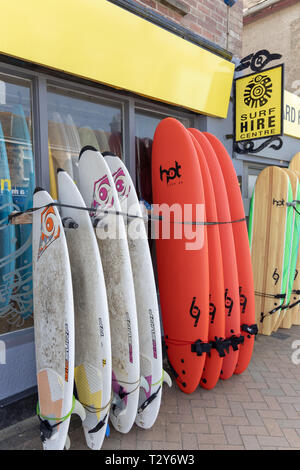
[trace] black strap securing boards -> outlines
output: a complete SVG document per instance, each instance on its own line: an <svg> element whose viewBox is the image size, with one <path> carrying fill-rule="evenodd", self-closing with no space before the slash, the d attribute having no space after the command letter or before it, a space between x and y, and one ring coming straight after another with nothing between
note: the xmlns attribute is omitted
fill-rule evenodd
<svg viewBox="0 0 300 470"><path fill-rule="evenodd" d="M215 342L214 340L211 344L211 348L216 350L221 358L225 357L226 353L225 352L229 353L230 341L229 339L219 338L215 338Z"/></svg>
<svg viewBox="0 0 300 470"><path fill-rule="evenodd" d="M258 327L257 324L250 325L244 324L241 326L241 330L251 335L257 335L258 331Z"/></svg>
<svg viewBox="0 0 300 470"><path fill-rule="evenodd" d="M229 340L233 350L236 351L238 350L239 345L244 343L244 336L242 335L239 336L233 335L229 338Z"/></svg>
<svg viewBox="0 0 300 470"><path fill-rule="evenodd" d="M263 322L266 317L275 313L283 308L288 308L282 303L281 303L267 313L261 312L260 317L260 323L264 323ZM268 298L278 299L281 300L285 300L286 296L286 293L282 294L267 294L259 293L255 292L255 295L259 295Z"/></svg>
<svg viewBox="0 0 300 470"><path fill-rule="evenodd" d="M278 305L280 306L277 306L268 313L267 315L271 315L275 313L279 310L280 310L284 307L286 307L282 304Z"/></svg>
<svg viewBox="0 0 300 470"><path fill-rule="evenodd" d="M281 299L285 299L286 295L287 294L273 294L263 293L256 291L253 293L257 296L268 298Z"/></svg>
<svg viewBox="0 0 300 470"><path fill-rule="evenodd" d="M47 208L54 207L62 208L62 207L80 210L84 210L89 212L94 216L97 212L106 215L114 215L137 219L162 221L164 220L162 216L157 216L152 213L147 217L139 216L140 215L126 213L114 210L101 210L101 209L70 205L57 202L52 202L40 207L33 207L28 209L24 211L16 212L9 214L8 219L8 223L11 223L13 219L24 214L30 214L39 210ZM241 219L226 221L182 221L174 222L168 221L172 223L184 225L198 225L203 226L218 225L238 223L242 222L246 222L246 218L241 218ZM97 218L94 219L97 221Z"/></svg>
<svg viewBox="0 0 300 470"><path fill-rule="evenodd" d="M211 343L204 343L199 338L196 342L191 345L191 352L195 352L197 355L198 356L202 356L203 353L209 353L211 350Z"/></svg>

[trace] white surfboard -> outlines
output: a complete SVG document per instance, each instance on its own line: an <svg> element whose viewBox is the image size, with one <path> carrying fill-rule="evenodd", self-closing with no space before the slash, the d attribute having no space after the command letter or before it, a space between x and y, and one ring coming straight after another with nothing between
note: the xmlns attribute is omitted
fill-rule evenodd
<svg viewBox="0 0 300 470"><path fill-rule="evenodd" d="M73 397L74 367L74 313L72 283L67 244L61 219L56 207L47 207L33 213L33 239L32 243L33 261L34 332L35 338L37 380L38 386L39 416L41 424L41 436L45 450L60 450L64 448L66 442L70 419L70 415L74 408L75 403ZM40 207L53 202L49 194L40 188L36 188L33 198L33 207Z"/></svg>
<svg viewBox="0 0 300 470"><path fill-rule="evenodd" d="M103 270L97 242L92 223L88 212L74 208L61 207L60 211L68 247L72 274L75 320L75 382L78 399L86 411L86 419L82 422L87 445L92 449L97 450L101 448L104 438L109 415L111 399L111 379L112 375L110 330L107 298ZM57 175L59 200L61 204L85 207L84 201L78 189L70 176L64 170L59 170Z"/></svg>
<svg viewBox="0 0 300 470"><path fill-rule="evenodd" d="M139 348L136 303L130 258L124 221L122 217L110 214L104 217L96 224L96 234L102 262L105 279L110 318L112 353L112 385L114 396L110 414L110 419L115 429L123 433L128 433L134 423L138 407L140 379ZM87 206L95 208L95 212L102 210L120 211L120 205L112 176L108 166L100 152L93 147L87 146L82 149L79 157L78 170L80 191Z"/></svg>
<svg viewBox="0 0 300 470"><path fill-rule="evenodd" d="M129 249L133 274L137 308L139 333L141 382L138 411L135 422L139 427L150 428L155 423L160 409L163 377L161 335L158 302L152 263L145 226L139 201L130 175L122 160L109 152L105 152L104 157L111 171L118 194L122 212L137 216L140 218L128 218L126 224Z"/></svg>

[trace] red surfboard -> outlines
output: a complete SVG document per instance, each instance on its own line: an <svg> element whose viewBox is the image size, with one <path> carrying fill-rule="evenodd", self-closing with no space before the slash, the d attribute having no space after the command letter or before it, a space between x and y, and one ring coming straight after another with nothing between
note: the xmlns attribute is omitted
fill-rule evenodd
<svg viewBox="0 0 300 470"><path fill-rule="evenodd" d="M238 360L240 337L240 306L238 276L233 230L231 223L219 224L219 229L222 251L224 283L225 311L225 338L228 342L228 347L223 362L220 378L227 379L231 377L235 371ZM214 150L206 136L197 129L189 129L197 140L201 147L209 169L213 185L217 211L218 222L231 222L231 217L226 188L221 168ZM209 256L214 256L210 252Z"/></svg>
<svg viewBox="0 0 300 470"><path fill-rule="evenodd" d="M209 292L210 308L208 341L213 345L210 354L207 354L204 368L200 383L203 388L212 389L217 383L222 369L223 359L225 355L225 319L224 286L222 252L219 229L219 225L216 224L207 226L208 251L209 255ZM192 140L196 149L200 165L204 189L206 214L207 221L216 222L218 218L213 185L208 166L202 149L195 137L191 134Z"/></svg>
<svg viewBox="0 0 300 470"><path fill-rule="evenodd" d="M213 147L221 167L227 191L229 205L232 220L243 220L232 224L234 238L239 281L240 303L240 314L241 332L244 338L244 342L240 346L238 361L235 373L240 374L246 369L251 359L257 328L255 324L255 302L252 266L248 236L248 234L242 197L236 173L232 161L225 148L218 138L209 133L203 132Z"/></svg>
<svg viewBox="0 0 300 470"><path fill-rule="evenodd" d="M209 306L209 277L207 235L205 224L204 192L198 156L189 133L180 122L172 118L166 118L160 122L155 131L152 152L152 178L154 213L161 216L163 220L156 223L156 251L158 280L163 326L168 358L177 383L181 390L190 394L198 387L202 374L207 352L211 350L208 341ZM174 210L168 223L167 209L172 206ZM165 211L161 211L157 206L165 203ZM170 236L166 233L170 229Z"/></svg>

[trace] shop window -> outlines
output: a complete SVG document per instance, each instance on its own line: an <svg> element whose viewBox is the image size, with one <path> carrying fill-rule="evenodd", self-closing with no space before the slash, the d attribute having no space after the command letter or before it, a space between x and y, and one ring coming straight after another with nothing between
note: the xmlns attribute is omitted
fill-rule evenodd
<svg viewBox="0 0 300 470"><path fill-rule="evenodd" d="M151 164L151 156L153 139L156 128L160 121L169 116L165 115L137 110L135 116L135 124L136 136L135 140L136 158L136 171L137 191L139 199L143 200L151 204L152 200ZM187 118L176 118L186 127L191 126L191 120Z"/></svg>
<svg viewBox="0 0 300 470"><path fill-rule="evenodd" d="M247 184L248 198L251 199L252 197L253 192L256 182L257 178L262 170L266 167L262 166L256 166L254 167L248 167L248 186Z"/></svg>
<svg viewBox="0 0 300 470"><path fill-rule="evenodd" d="M258 176L258 174L249 174L248 177L248 195L250 199L252 196L253 191L255 186L256 180Z"/></svg>
<svg viewBox="0 0 300 470"><path fill-rule="evenodd" d="M31 85L30 81L20 79L0 74L0 334L32 326L33 322L32 266L32 224L20 225L12 225L8 223L8 214L13 211L22 211L32 207L32 198L35 185L34 158L32 144L32 122Z"/></svg>
<svg viewBox="0 0 300 470"><path fill-rule="evenodd" d="M52 197L57 200L56 173L57 168L65 169L73 178L76 182L76 164L81 148L87 145L93 146L102 152L106 151L110 151L123 159L122 106L114 104L86 94L77 93L51 86L48 90L48 124L50 190Z"/></svg>
<svg viewBox="0 0 300 470"><path fill-rule="evenodd" d="M156 128L160 121L169 116L158 113L153 113L142 110L136 110L135 115L135 144L136 180L136 190L139 199L145 203L150 204L153 202L152 198L151 159L153 139ZM150 237L148 237L149 246L152 258L156 281L157 283L157 274L155 248L154 240ZM187 128L192 126L192 120L188 118L180 117L182 118L175 117ZM148 228L148 235L152 233L153 229L151 220L149 220L147 230Z"/></svg>

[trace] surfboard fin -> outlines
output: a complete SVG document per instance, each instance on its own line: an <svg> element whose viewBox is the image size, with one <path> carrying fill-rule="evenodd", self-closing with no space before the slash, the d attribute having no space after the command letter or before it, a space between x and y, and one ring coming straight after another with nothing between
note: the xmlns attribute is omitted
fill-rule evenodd
<svg viewBox="0 0 300 470"><path fill-rule="evenodd" d="M71 442L70 444L70 440L69 433L66 438L66 440L64 448L67 450L71 449L70 448Z"/></svg>
<svg viewBox="0 0 300 470"><path fill-rule="evenodd" d="M113 397L111 409L113 414L116 416L118 416L121 412L125 410L126 406L125 402L124 401L118 394L114 393L114 397Z"/></svg>
<svg viewBox="0 0 300 470"><path fill-rule="evenodd" d="M82 421L84 421L86 418L86 412L82 404L76 399L73 401L75 401L72 413L72 415L74 414L79 416ZM66 438L66 441L64 447L67 450L69 450L71 445L69 434L68 434Z"/></svg>
<svg viewBox="0 0 300 470"><path fill-rule="evenodd" d="M75 398L75 402L74 409L72 414L74 414L78 415L81 419L83 422L86 418L86 412L82 404L76 399Z"/></svg>
<svg viewBox="0 0 300 470"><path fill-rule="evenodd" d="M172 381L170 376L164 369L163 371L163 383L166 383L170 388L172 385Z"/></svg>
<svg viewBox="0 0 300 470"><path fill-rule="evenodd" d="M144 389L146 393L149 393L150 391L150 385L148 381L146 380L144 376L141 376L140 381L140 387Z"/></svg>

